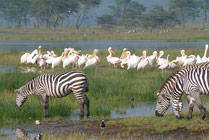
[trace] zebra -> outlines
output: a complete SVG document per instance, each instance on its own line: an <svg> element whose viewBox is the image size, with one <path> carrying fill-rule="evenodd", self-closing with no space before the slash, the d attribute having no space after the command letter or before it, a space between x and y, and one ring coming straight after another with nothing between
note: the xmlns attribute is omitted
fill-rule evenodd
<svg viewBox="0 0 209 140"><path fill-rule="evenodd" d="M86 105L87 109L87 114L85 115L89 116L90 115L89 108L90 102L86 94L87 91L88 93L88 80L87 76L83 73L78 71L68 71L70 72L65 72L53 74L43 74L39 76L32 79L18 89L14 90L17 94L16 99L16 105L17 107L21 107L27 99L28 95L35 94L40 96L41 102L44 112L44 117L48 117L48 114L49 96L56 97L60 98L66 96L72 92L75 94L76 98L80 105L81 106L80 111L80 117L82 118L84 115L84 104Z"/></svg>
<svg viewBox="0 0 209 140"><path fill-rule="evenodd" d="M205 119L205 112L206 110L201 103L200 94L208 94L209 92L209 69L208 65L204 64L198 65L193 65L185 67L185 68L174 73L169 77L165 80L165 81L161 86L157 94L158 95L157 104L155 112L156 116L163 116L163 115L167 110L171 103L172 104L174 112L177 118L181 118L181 114L180 114L183 107L183 104L181 100L181 97L184 92L186 93L188 102L189 104L189 110L188 119L192 119L192 114L195 103L196 103L201 113L202 119Z"/></svg>

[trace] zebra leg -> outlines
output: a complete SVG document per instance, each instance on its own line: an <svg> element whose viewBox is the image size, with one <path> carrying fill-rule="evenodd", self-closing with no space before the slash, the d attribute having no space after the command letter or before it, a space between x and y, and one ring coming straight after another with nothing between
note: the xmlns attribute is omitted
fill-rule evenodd
<svg viewBox="0 0 209 140"><path fill-rule="evenodd" d="M85 103L83 99L79 99L78 101L80 105L80 119L83 119L84 115L84 105Z"/></svg>
<svg viewBox="0 0 209 140"><path fill-rule="evenodd" d="M44 116L45 118L48 117L48 103L49 97L45 95L40 95L41 102L44 112Z"/></svg>
<svg viewBox="0 0 209 140"><path fill-rule="evenodd" d="M192 118L192 114L195 102L194 103L194 99L195 98L191 97L192 96L187 94L187 98L189 106L189 112L187 118L190 119Z"/></svg>
<svg viewBox="0 0 209 140"><path fill-rule="evenodd" d="M203 120L205 119L206 115L205 114L206 110L203 106L201 101L200 94L199 93L195 93L193 94L194 100L196 103L201 113L201 116Z"/></svg>
<svg viewBox="0 0 209 140"><path fill-rule="evenodd" d="M180 110L179 106L181 102L178 100L172 100L172 102L173 110L176 116L176 118L181 119L181 116L180 112L179 108Z"/></svg>
<svg viewBox="0 0 209 140"><path fill-rule="evenodd" d="M89 105L90 107L90 102L86 94L85 96L85 100L84 101L86 105L87 113L86 115L88 116L86 117L90 116Z"/></svg>

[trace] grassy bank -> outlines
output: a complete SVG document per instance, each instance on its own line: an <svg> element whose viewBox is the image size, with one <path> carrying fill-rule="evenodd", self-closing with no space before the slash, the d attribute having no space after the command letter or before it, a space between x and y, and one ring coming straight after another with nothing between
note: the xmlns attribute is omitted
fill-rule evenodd
<svg viewBox="0 0 209 140"><path fill-rule="evenodd" d="M136 29L137 33L127 33L128 31L133 29L133 28L124 27L117 26L115 27L111 27L105 28L101 26L83 26L78 30L74 28L76 27L71 26L69 27L59 26L56 31L50 30L46 30L45 27L40 27L39 29L35 29L31 26L24 27L20 28L13 27L9 28L6 26L0 26L0 40L20 40L43 41L66 41L89 40L142 40L147 41L145 40L156 41L156 40L163 41L170 41L174 42L181 41L208 41L209 39L208 34L209 36L209 34L208 30L202 30L194 31L194 27L200 29L202 25L198 24L187 24L184 30L182 30L180 26L176 26L175 28L162 30L163 29L157 29L156 32L152 32L148 29L138 28L139 27L135 28L134 29ZM95 33L91 33L93 29ZM206 25L206 28L209 27L209 25ZM116 32L118 29L120 32Z"/></svg>
<svg viewBox="0 0 209 140"><path fill-rule="evenodd" d="M137 71L134 69L132 70L114 69L108 65L106 61L106 57L108 54L106 50L101 50L98 54L101 60L100 66L98 69L90 68L83 70L86 74L89 79L89 89L88 96L91 102L91 106L90 111L92 116L109 116L112 109L116 106L123 106L123 101L129 101L131 96L134 96L136 101L150 102L154 102L156 99L156 92L159 88L161 84L168 75L172 73L173 70L169 70L167 73L163 73L158 69L156 67L152 68L145 68L145 70L141 70ZM0 125L4 125L17 124L24 122L32 122L36 119L43 119L43 111L40 102L39 97L35 95L29 97L27 102L19 109L15 108L15 101L16 95L13 91L18 88L26 82L32 78L37 76L43 73L52 73L65 71L73 69L70 67L63 69L61 66L52 71L50 68L41 72L31 73L12 72L0 73L0 117L3 121L0 122ZM60 99L54 98L50 98L49 113L51 120L60 120L69 117L72 113L72 111L79 108L79 104L77 102L73 94L68 96ZM18 67L18 68L27 66L31 67L33 65L21 65L19 61L20 57L24 52L14 51L6 51L4 52L0 52L1 57L0 61L0 65ZM165 51L165 55L170 54L171 56L171 60L180 55L180 49L172 50L168 49L163 51ZM199 49L186 49L186 54L198 54L202 55L204 48ZM135 54L140 56L143 51L134 49L130 51ZM61 50L56 50L57 55L61 54ZM153 50L148 50L148 55L152 54ZM122 104L115 104L114 101L120 101ZM121 54L121 50L116 50L117 54ZM90 53L90 51L85 51L81 53Z"/></svg>

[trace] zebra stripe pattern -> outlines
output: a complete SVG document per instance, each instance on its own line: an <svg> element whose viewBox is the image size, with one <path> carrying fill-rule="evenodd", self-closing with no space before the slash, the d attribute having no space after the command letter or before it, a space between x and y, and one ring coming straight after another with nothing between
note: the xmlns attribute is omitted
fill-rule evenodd
<svg viewBox="0 0 209 140"><path fill-rule="evenodd" d="M14 92L18 92L16 99L16 105L17 107L21 107L27 99L28 95L34 94L39 95L41 99L41 103L44 110L44 116L48 118L48 104L49 96L56 97L60 98L66 96L72 92L74 93L78 102L80 103L81 107L80 114L82 118L84 115L84 103L87 107L87 116L91 115L90 114L89 109L89 100L86 94L87 91L88 93L88 79L84 73L76 71L71 71L69 72L65 72L53 74L43 74L37 77L32 79Z"/></svg>
<svg viewBox="0 0 209 140"><path fill-rule="evenodd" d="M197 64L184 67L183 69L176 72L169 76L161 86L157 94L158 95L157 104L155 112L156 116L163 116L163 115L167 110L171 103L172 104L174 111L175 114L177 118L181 118L180 114L182 110L183 106L181 99L182 94L185 92L187 96L187 98L189 105L189 113L188 118L191 119L194 106L195 102L196 103L201 112L202 118L203 120L205 117L205 109L202 104L200 97L200 94L209 94L209 63L200 63L202 64Z"/></svg>

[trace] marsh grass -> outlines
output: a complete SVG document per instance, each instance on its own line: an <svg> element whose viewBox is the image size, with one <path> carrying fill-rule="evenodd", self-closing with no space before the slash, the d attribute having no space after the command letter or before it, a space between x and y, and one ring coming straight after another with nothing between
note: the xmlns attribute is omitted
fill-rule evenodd
<svg viewBox="0 0 209 140"><path fill-rule="evenodd" d="M114 104L114 101L121 101L121 102L129 100L131 96L134 96L136 101L151 102L156 101L156 93L164 79L169 75L176 70L168 70L167 73L162 73L158 68L152 68L148 67L143 70L136 71L135 69L130 70L126 70L119 68L114 70L106 61L106 57L108 54L106 50L100 50L98 54L102 62L99 64L99 68L89 68L82 70L87 76L89 80L89 91L87 94L91 102L91 106L90 110L92 116L108 116L113 108L114 107L119 105ZM3 125L15 123L16 124L24 122L32 122L35 118L43 119L43 112L40 101L39 97L35 95L29 97L27 102L20 108L15 108L15 101L16 95L13 91L18 88L31 79L43 73L53 73L67 71L72 70L71 66L63 70L61 66L51 70L46 70L41 72L33 73L10 72L4 73L0 73L0 119L5 120L0 123L5 124ZM63 98L50 98L49 109L50 120L58 120L61 118L69 117L72 113L72 111L80 107L76 100L74 95L70 93L70 95ZM20 64L19 59L24 52L14 51L8 51L2 52L0 52L1 57L0 61L0 65L19 66L26 66ZM172 49L165 49L165 55L170 54L172 58L169 60L175 59L176 56L180 56L180 49L170 50ZM198 54L203 55L204 47L198 49L185 49L187 55L193 54L196 55ZM143 50L132 49L131 52L132 52L139 56L141 55ZM122 50L116 50L117 56L120 56ZM148 55L152 54L153 50L148 50ZM57 49L56 53L61 54L61 50ZM81 53L91 53L91 51L85 51ZM111 104L106 105L107 101ZM2 58L5 61L1 61Z"/></svg>

